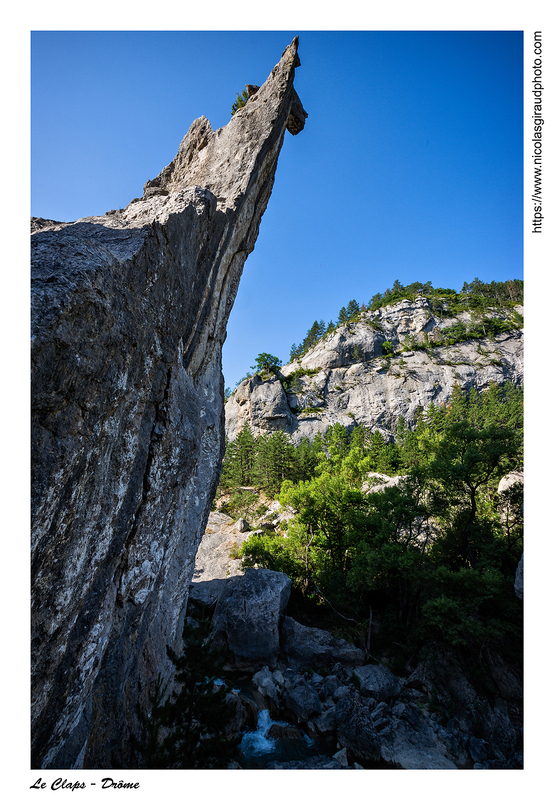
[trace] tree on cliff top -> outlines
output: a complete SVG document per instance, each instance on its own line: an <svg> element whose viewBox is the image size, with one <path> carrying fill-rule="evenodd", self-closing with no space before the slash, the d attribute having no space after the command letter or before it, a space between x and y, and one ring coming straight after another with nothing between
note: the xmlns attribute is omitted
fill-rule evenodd
<svg viewBox="0 0 554 800"><path fill-rule="evenodd" d="M271 354L263 352L259 354L255 360L255 365L250 368L258 373L266 372L275 374L282 365L281 360Z"/></svg>

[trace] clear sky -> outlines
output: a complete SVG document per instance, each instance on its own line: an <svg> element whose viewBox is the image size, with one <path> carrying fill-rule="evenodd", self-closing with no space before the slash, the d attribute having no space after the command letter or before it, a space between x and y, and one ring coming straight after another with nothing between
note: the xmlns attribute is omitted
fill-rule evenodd
<svg viewBox="0 0 554 800"><path fill-rule="evenodd" d="M301 342L314 320L336 321L340 308L353 298L364 303L399 279L404 285L417 280L455 289L477 277L485 281L523 278L523 37L520 31L285 31L129 31L42 31L31 34L32 215L67 221L125 206L174 156L193 119L205 114L215 130L229 122L231 105L246 83L262 84L295 34L299 34L301 67L297 69L295 86L309 116L304 130L296 138L286 133L273 190L254 251L247 260L224 347L225 385L233 388L254 363L256 355L264 350L287 362L291 344Z"/></svg>

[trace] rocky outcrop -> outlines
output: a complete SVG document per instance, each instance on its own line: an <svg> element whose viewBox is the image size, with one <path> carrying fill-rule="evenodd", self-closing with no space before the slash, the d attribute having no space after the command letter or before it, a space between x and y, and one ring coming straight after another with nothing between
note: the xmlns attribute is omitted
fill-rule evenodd
<svg viewBox="0 0 554 800"><path fill-rule="evenodd" d="M285 574L265 569L257 569L249 568L244 575L229 579L217 603L213 617L213 627L216 638L227 645L233 656L235 667L240 668L260 667L264 665L275 666L280 649L279 636L279 626L290 596L291 580Z"/></svg>
<svg viewBox="0 0 554 800"><path fill-rule="evenodd" d="M442 331L456 324L467 325L472 321L469 312L450 318L444 310L440 315L433 311L427 298L421 297L413 301L404 300L373 312L362 312L358 321L344 324L325 336L301 358L283 367L278 375L265 380L256 375L243 381L225 405L226 435L232 440L246 422L256 436L280 429L290 433L295 441L305 436L311 439L337 422L349 428L358 423L374 431L379 430L388 440L401 414L409 424L414 418L417 407L449 402L455 383L465 389L473 386L480 390L493 382L523 384L523 331L516 327L493 338L466 340L450 345L440 344ZM506 320L511 312L491 312L488 316ZM385 342L389 342L394 354L393 358L386 358ZM523 306L514 310L523 315Z"/></svg>
<svg viewBox="0 0 554 800"><path fill-rule="evenodd" d="M251 531L239 531L232 517L220 512L210 512L206 529L197 551L192 581L189 592L189 606L193 607L208 609L213 612L217 601L224 590L227 578L238 575L242 575L242 561L238 556L239 547L251 536Z"/></svg>
<svg viewBox="0 0 554 800"><path fill-rule="evenodd" d="M32 768L98 768L110 766L115 756L123 765L137 700L148 691L158 673L171 674L165 645L179 649L181 627L196 554L218 481L224 442L221 349L245 260L253 248L273 184L277 161L286 131L297 134L307 118L292 84L298 62L296 38L266 81L224 128L214 132L205 117L193 122L174 160L125 208L72 223L38 220L33 224L32 551Z"/></svg>
<svg viewBox="0 0 554 800"><path fill-rule="evenodd" d="M330 669L338 662L351 666L363 664L364 656L362 651L344 640L338 640L326 631L313 627L303 626L291 617L284 617L281 627L281 646L283 654L290 663L299 668L316 664Z"/></svg>
<svg viewBox="0 0 554 800"><path fill-rule="evenodd" d="M438 654L421 663L406 677L398 677L384 663L362 663L371 659L357 647L318 628L304 626L285 613L291 584L284 574L262 569L248 569L243 576L235 575L224 581L226 588L217 601L213 617L216 641L230 646L227 670L234 676L239 669L243 687L247 676L251 676L250 688L239 690L243 712L241 729L253 730L259 721L257 711L263 709L273 727L271 736L299 738L303 735L326 751L344 768L443 769L519 769L522 765L522 732L521 727L522 677L497 654L487 650L483 655L489 676L488 695L478 692L470 679L470 670L454 657ZM339 768L321 755L287 763L269 762L266 769L306 769Z"/></svg>

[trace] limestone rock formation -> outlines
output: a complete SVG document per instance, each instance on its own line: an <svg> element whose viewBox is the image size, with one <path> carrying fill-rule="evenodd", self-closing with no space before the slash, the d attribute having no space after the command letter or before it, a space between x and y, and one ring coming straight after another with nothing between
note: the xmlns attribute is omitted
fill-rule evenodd
<svg viewBox="0 0 554 800"><path fill-rule="evenodd" d="M427 297L418 297L414 301L403 300L372 312L362 312L358 321L343 324L324 337L301 358L283 367L278 375L264 381L258 374L243 381L225 405L226 434L232 441L244 423L248 424L256 436L278 430L289 432L295 442L306 435L310 439L337 422L348 428L360 424L389 438L401 414L409 424L414 418L417 408L450 401L454 385L481 389L494 381L501 385L508 381L521 385L523 381L523 331L516 327L493 338L467 340L450 345L438 344L441 331L457 323L466 324L471 321L469 311L454 317L433 311ZM393 358L386 358L383 342L390 342L395 354ZM508 312L492 312L489 316L508 317ZM513 310L523 315L523 306Z"/></svg>
<svg viewBox="0 0 554 800"><path fill-rule="evenodd" d="M227 579L236 575L242 575L242 561L237 556L239 548L253 534L249 530L244 532L238 531L232 518L222 512L210 512L208 520L208 524L197 551L193 576L189 594L189 606L213 610L218 599L225 587Z"/></svg>
<svg viewBox="0 0 554 800"><path fill-rule="evenodd" d="M228 579L225 587L218 600L212 622L217 640L225 643L232 652L237 669L259 667L266 665L275 666L280 650L279 630L282 617L290 597L291 581L285 574L266 569L248 568L243 576L236 576Z"/></svg>
<svg viewBox="0 0 554 800"><path fill-rule="evenodd" d="M124 209L70 223L36 219L33 224L32 549L32 768L104 768L116 757L123 765L137 700L148 691L159 672L170 675L166 644L179 650L181 626L197 548L203 533L219 476L224 441L221 349L245 260L253 249L270 194L285 132L299 133L307 116L293 87L298 41L296 37L266 81L222 129L214 132L205 117L193 122L174 160Z"/></svg>

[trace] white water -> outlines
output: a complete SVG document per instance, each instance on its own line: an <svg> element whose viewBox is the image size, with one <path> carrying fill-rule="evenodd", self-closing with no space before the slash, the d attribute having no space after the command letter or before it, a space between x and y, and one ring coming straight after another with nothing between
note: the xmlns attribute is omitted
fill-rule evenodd
<svg viewBox="0 0 554 800"><path fill-rule="evenodd" d="M251 757L260 755L274 751L276 747L276 740L267 738L268 732L273 722L270 717L269 711L266 709L258 711L257 730L245 733L241 739L240 749L246 757Z"/></svg>
<svg viewBox="0 0 554 800"><path fill-rule="evenodd" d="M245 733L239 746L243 763L247 769L265 768L265 765L271 761L283 762L288 761L303 760L318 752L315 743L305 734L299 739L276 739L268 737L269 730L274 723L267 709L258 710L257 725L256 730ZM278 721L280 726L290 726L288 722Z"/></svg>

